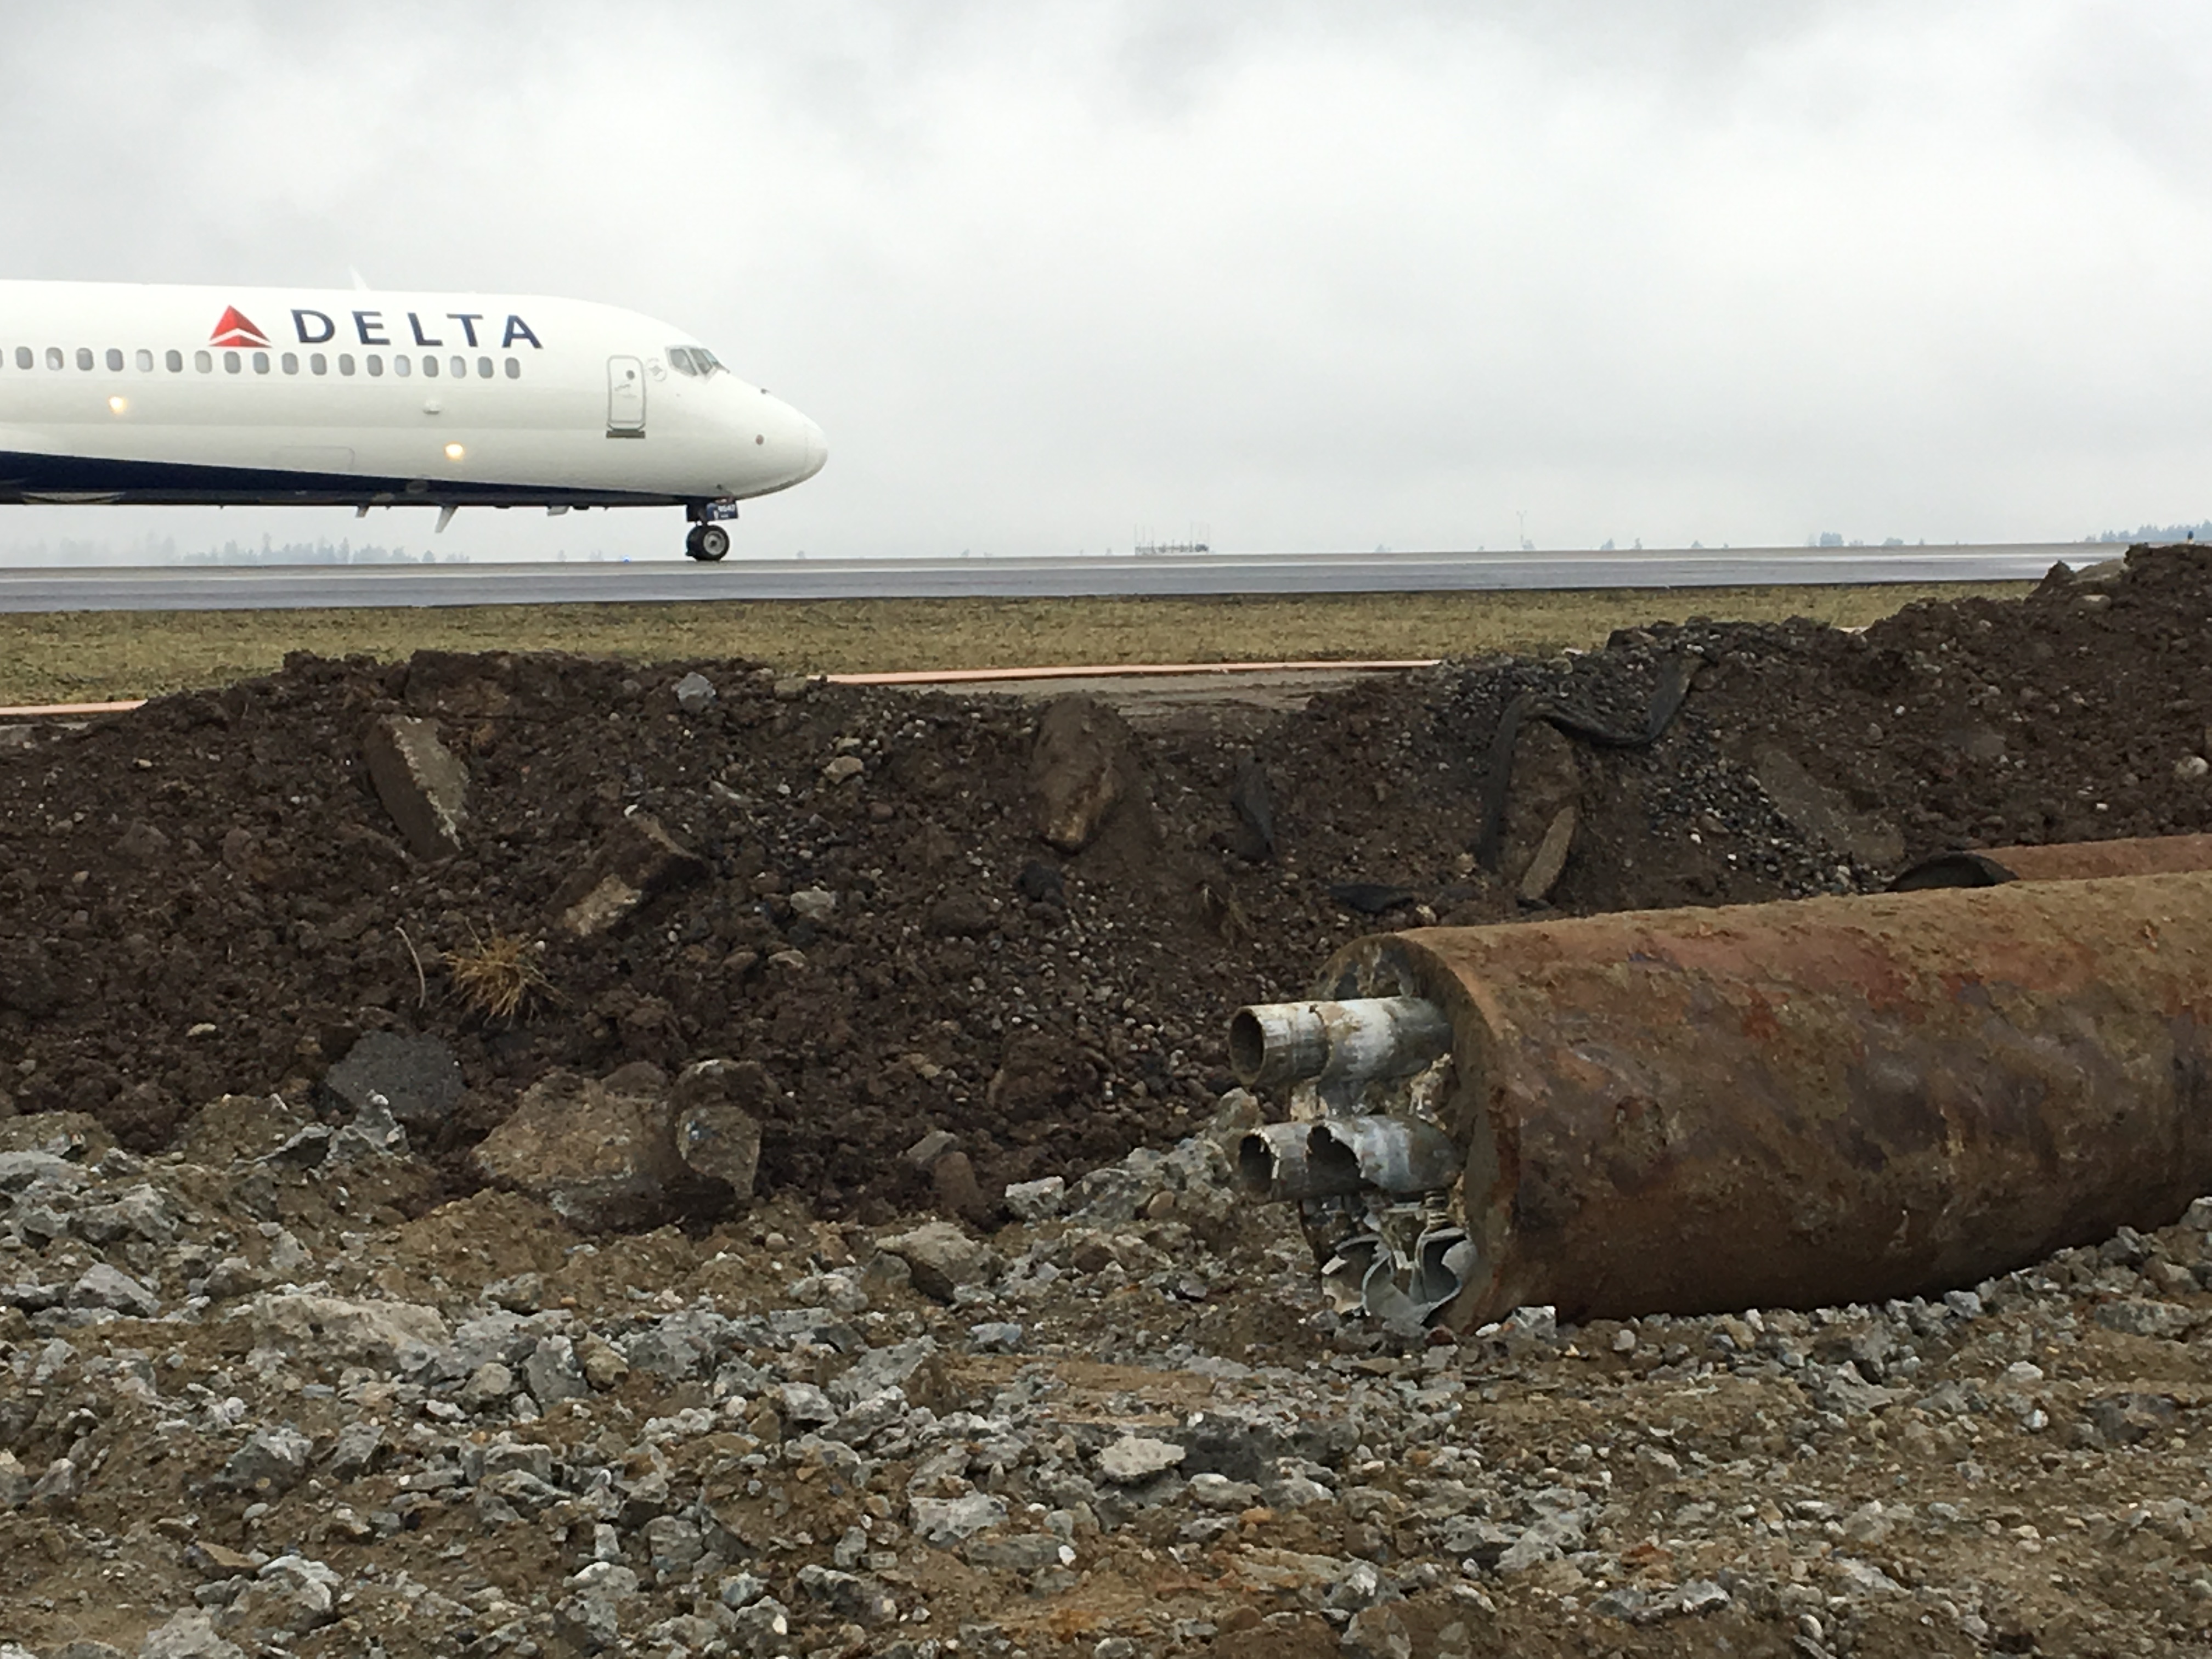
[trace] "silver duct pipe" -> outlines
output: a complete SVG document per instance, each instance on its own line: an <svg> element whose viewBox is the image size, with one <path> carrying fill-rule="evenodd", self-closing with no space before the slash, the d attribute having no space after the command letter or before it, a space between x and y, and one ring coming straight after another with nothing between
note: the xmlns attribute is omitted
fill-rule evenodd
<svg viewBox="0 0 2212 1659"><path fill-rule="evenodd" d="M1238 1182L1253 1197L1280 1200L1343 1196L1369 1190L1395 1195L1416 1194L1448 1188L1458 1176L1465 1158L1441 1127L1425 1121L1370 1115L1271 1124L1244 1135L1239 1144L1237 1160Z"/></svg>
<svg viewBox="0 0 2212 1659"><path fill-rule="evenodd" d="M1451 1027L1442 1010L1424 999L1404 996L1256 1005L1240 1009L1232 1018L1228 1038L1232 1066L1245 1087L1256 1088L1309 1081L1323 1085L1402 1077L1420 1072L1451 1050Z"/></svg>
<svg viewBox="0 0 2212 1659"><path fill-rule="evenodd" d="M1461 1176L1465 1156L1441 1127L1425 1120L1369 1115L1324 1119L1312 1125L1307 1158L1310 1166L1334 1179L1347 1168L1365 1185L1391 1194L1411 1194L1447 1189Z"/></svg>
<svg viewBox="0 0 2212 1659"><path fill-rule="evenodd" d="M1349 1182L1324 1187L1310 1163L1309 1153L1315 1126L1310 1121L1267 1124L1241 1137L1237 1155L1237 1180L1247 1195L1259 1200L1294 1201L1309 1198L1342 1195L1356 1191L1360 1184L1355 1169Z"/></svg>

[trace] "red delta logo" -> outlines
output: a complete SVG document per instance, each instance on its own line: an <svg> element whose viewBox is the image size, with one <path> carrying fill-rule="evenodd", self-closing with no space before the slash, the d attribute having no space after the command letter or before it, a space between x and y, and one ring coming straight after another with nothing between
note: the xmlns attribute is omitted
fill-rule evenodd
<svg viewBox="0 0 2212 1659"><path fill-rule="evenodd" d="M227 307L210 338L210 344L218 347L235 349L265 349L270 343L263 332L234 307Z"/></svg>

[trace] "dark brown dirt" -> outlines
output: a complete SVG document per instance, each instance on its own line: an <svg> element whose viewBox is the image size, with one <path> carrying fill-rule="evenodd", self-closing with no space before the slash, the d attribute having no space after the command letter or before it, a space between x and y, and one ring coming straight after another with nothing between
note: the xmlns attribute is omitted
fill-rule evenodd
<svg viewBox="0 0 2212 1659"><path fill-rule="evenodd" d="M762 1062L782 1093L769 1109L763 1182L833 1216L929 1203L927 1180L895 1155L933 1126L957 1131L987 1196L1006 1182L1078 1171L1185 1132L1224 1084L1221 1022L1243 1000L1295 991L1334 945L1380 927L1517 915L1510 885L1474 866L1489 748L1503 710L1521 692L1636 728L1668 660L1687 653L1699 665L1680 717L1649 748L1565 742L1583 826L1553 902L1571 911L1736 902L1877 884L1901 858L1950 847L2212 828L2212 786L2175 768L2206 748L2212 553L2138 549L2118 580L2054 580L2024 601L1919 605L1856 635L1809 623L1653 627L1578 658L1461 664L1334 694L1267 723L1182 719L1136 737L1143 782L1085 852L1062 857L1036 836L1028 792L1035 708L1012 702L776 683L741 662L627 665L565 657L422 654L399 666L296 657L276 676L158 702L0 761L0 1103L94 1113L135 1147L164 1145L201 1103L228 1091L305 1088L365 1030L428 1030L454 1045L471 1091L443 1136L449 1153L480 1135L544 1071L730 1055ZM361 762L366 723L397 711L434 717L472 778L465 851L428 863L404 852ZM652 813L710 870L601 938L573 941L552 929L553 899L629 812ZM477 1015L456 996L443 957L493 934L538 939L550 994L513 1024ZM1822 793L1834 822L1776 805L1775 751ZM703 714L679 713L672 687L695 668L720 691ZM1273 854L1249 823L1257 757ZM834 913L810 918L793 893L835 892ZM823 768L845 753L864 763L858 779L832 782Z"/></svg>

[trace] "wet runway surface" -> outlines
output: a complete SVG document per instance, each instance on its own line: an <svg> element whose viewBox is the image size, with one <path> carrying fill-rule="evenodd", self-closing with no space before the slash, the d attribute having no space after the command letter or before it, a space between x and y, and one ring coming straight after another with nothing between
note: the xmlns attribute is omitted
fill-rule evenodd
<svg viewBox="0 0 2212 1659"><path fill-rule="evenodd" d="M864 560L735 558L716 566L678 560L653 562L283 567L20 568L0 569L0 612L447 606L527 604L963 597L1023 598L1695 587L2035 580L2060 560L2078 566L2118 556L2119 547L2082 544L2014 544L1943 547L1348 554Z"/></svg>

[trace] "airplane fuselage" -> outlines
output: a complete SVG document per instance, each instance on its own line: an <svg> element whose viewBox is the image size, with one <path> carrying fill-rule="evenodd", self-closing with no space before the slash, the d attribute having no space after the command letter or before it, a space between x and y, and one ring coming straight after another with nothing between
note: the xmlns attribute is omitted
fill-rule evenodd
<svg viewBox="0 0 2212 1659"><path fill-rule="evenodd" d="M826 453L820 429L794 409L726 370L685 332L630 311L592 303L542 297L0 281L0 501L588 507L686 505L696 521L726 515L726 504L790 487L818 471Z"/></svg>

